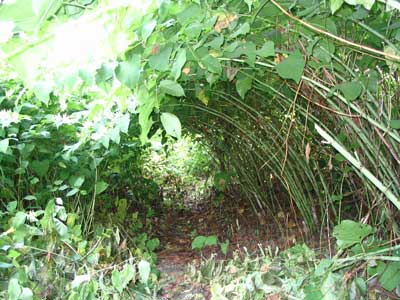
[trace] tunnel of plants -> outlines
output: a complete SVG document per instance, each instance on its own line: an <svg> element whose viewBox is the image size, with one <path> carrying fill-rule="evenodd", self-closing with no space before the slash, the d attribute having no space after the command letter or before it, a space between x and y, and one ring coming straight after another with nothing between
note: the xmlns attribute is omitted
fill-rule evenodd
<svg viewBox="0 0 400 300"><path fill-rule="evenodd" d="M239 0L155 1L67 0L15 0L0 3L0 296L10 300L27 299L271 299L400 299L400 279L399 212L400 206L400 38L399 5L397 1L353 0L315 1Z"/></svg>

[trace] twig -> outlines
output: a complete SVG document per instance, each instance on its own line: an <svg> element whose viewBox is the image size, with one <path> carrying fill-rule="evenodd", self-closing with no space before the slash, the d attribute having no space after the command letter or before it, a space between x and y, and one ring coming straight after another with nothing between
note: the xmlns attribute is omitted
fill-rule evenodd
<svg viewBox="0 0 400 300"><path fill-rule="evenodd" d="M314 31L327 36L340 42L356 48L364 50L375 54L384 56L387 60L388 59L395 61L400 61L400 56L382 51L371 47L353 42L337 36L333 34L319 28L295 16L286 10L278 3L274 0L271 0L272 3L287 16L292 19L300 23L310 29Z"/></svg>

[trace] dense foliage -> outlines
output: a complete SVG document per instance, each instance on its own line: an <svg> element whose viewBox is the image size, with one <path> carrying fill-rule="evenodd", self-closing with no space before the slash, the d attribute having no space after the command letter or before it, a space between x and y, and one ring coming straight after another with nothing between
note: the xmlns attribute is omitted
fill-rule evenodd
<svg viewBox="0 0 400 300"><path fill-rule="evenodd" d="M302 218L310 231L335 227L340 262L354 270L354 284L365 286L362 277L377 278L385 290L392 292L399 286L399 254L388 247L399 236L400 182L400 91L399 86L400 40L399 5L397 1L354 0L246 1L144 1L133 4L125 0L73 1L47 0L7 0L0 3L0 199L2 207L0 213L0 278L3 289L10 299L76 299L154 297L158 290L158 274L154 267L159 240L153 236L152 222L163 203L163 185L176 190L164 193L171 201L186 196L177 189L202 185L201 196L212 189L220 198L227 189L239 187L241 196L249 200L258 218L273 218L281 211ZM152 152L150 139L166 145L187 135L202 142L193 144L195 157L193 165L177 156L177 146ZM336 259L311 272L325 272L328 282L316 280L314 274L308 279L315 288L334 285L339 280ZM229 292L215 284L215 299L230 299ZM364 260L375 270L361 275L357 271ZM155 165L152 155L157 155L160 163L167 161L175 167L167 171L162 163ZM228 287L235 274L222 280ZM324 299L335 299L334 293L324 293ZM248 280L254 288L258 273ZM361 290L354 295L364 298L366 293ZM251 298L247 291L234 291ZM304 248L300 255L311 254ZM395 281L386 285L386 277ZM343 219L356 218L359 223Z"/></svg>

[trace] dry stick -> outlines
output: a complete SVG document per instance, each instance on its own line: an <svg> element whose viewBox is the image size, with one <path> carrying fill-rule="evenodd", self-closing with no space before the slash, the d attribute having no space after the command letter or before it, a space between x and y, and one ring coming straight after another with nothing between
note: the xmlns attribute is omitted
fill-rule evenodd
<svg viewBox="0 0 400 300"><path fill-rule="evenodd" d="M400 209L400 200L395 196L391 190L387 187L374 175L367 169L363 166L361 162L357 159L341 145L337 142L323 129L317 124L315 124L315 128L318 133L330 144L342 155L356 168L390 200L394 204L399 211Z"/></svg>
<svg viewBox="0 0 400 300"><path fill-rule="evenodd" d="M312 30L319 33L341 42L350 46L358 48L375 54L384 56L385 58L396 61L400 61L400 56L382 51L378 50L374 48L353 42L337 36L319 28L297 17L290 13L278 3L274 0L271 0L272 3L287 16L292 19L298 22Z"/></svg>
<svg viewBox="0 0 400 300"><path fill-rule="evenodd" d="M375 127L376 128L374 128L377 133L382 141L386 146L389 150L393 157L394 157L398 164L400 164L400 159L399 157L393 148L388 142L382 134L379 129Z"/></svg>
<svg viewBox="0 0 400 300"><path fill-rule="evenodd" d="M292 126L293 126L294 122L296 107L296 103L303 81L301 80L298 86L292 105L292 112L290 118L289 126L285 141L285 156L284 160L282 164L281 175L283 175L283 174L288 156L289 146L289 138Z"/></svg>

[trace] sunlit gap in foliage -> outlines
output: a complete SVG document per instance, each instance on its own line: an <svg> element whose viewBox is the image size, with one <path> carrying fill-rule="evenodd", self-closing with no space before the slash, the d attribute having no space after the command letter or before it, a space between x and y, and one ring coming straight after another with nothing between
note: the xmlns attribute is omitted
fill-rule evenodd
<svg viewBox="0 0 400 300"><path fill-rule="evenodd" d="M162 195L164 204L168 206L189 207L197 206L202 201L208 197L211 191L212 181L213 161L208 149L201 141L201 135L185 135L178 140L172 138L168 138L159 131L150 140L151 145L147 150L145 156L144 173L147 178L155 181L161 188Z"/></svg>

